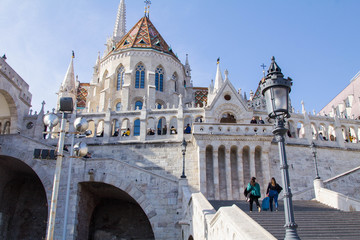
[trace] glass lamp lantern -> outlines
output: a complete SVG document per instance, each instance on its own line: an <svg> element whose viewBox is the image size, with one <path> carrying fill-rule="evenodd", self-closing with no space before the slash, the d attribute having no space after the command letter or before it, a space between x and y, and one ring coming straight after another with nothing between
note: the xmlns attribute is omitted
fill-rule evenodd
<svg viewBox="0 0 360 240"><path fill-rule="evenodd" d="M186 138L184 138L181 145L182 149L182 152L185 153L187 145L187 143L185 139Z"/></svg>
<svg viewBox="0 0 360 240"><path fill-rule="evenodd" d="M289 112L289 94L291 90L292 81L291 78L284 78L283 73L282 75L281 70L277 65L273 56L272 62L267 75L265 79L261 83L261 91L266 101L267 111L270 118L276 118L279 116L283 116L286 118L290 117Z"/></svg>
<svg viewBox="0 0 360 240"><path fill-rule="evenodd" d="M314 142L312 142L310 146L311 150L314 156L315 155L316 156L317 151L316 146Z"/></svg>

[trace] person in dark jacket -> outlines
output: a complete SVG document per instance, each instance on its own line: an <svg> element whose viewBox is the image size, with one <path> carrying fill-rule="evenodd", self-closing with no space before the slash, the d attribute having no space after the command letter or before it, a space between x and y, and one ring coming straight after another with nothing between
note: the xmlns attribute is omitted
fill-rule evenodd
<svg viewBox="0 0 360 240"><path fill-rule="evenodd" d="M251 213L253 209L253 202L255 201L256 204L258 208L258 211L261 212L261 208L258 200L261 196L260 189L260 185L256 182L256 178L254 177L252 177L250 182L248 183L247 188L248 196L247 200L250 204L249 208Z"/></svg>
<svg viewBox="0 0 360 240"><path fill-rule="evenodd" d="M276 182L275 178L273 177L272 176L271 180L268 185L266 193L269 198L270 204L270 211L273 211L273 201L275 204L275 210L278 211L278 194L282 191L282 187L278 184Z"/></svg>

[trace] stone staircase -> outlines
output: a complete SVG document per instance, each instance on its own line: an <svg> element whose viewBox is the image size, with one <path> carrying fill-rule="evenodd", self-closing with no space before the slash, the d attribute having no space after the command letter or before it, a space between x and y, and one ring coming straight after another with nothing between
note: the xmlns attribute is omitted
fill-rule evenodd
<svg viewBox="0 0 360 240"><path fill-rule="evenodd" d="M306 240L325 239L330 240L334 239L349 240L360 240L360 212L345 212L334 209L315 201L293 200L295 221L298 225L297 231L299 236L302 240ZM262 211L260 214L258 211L254 202L254 211L250 213L249 210L249 204L244 201L234 201L210 200L210 202L216 210L224 206L230 206L234 204L249 215L275 237L278 239L284 239L285 231L284 225L285 221L283 206L283 201L279 200L279 212Z"/></svg>

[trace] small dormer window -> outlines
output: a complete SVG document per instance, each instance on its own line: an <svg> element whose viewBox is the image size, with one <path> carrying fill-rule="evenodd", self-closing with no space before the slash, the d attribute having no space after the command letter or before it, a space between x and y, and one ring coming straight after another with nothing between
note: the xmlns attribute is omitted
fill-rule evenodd
<svg viewBox="0 0 360 240"><path fill-rule="evenodd" d="M146 44L146 43L142 38L139 43L142 44Z"/></svg>
<svg viewBox="0 0 360 240"><path fill-rule="evenodd" d="M129 44L129 43L126 39L123 45L124 46Z"/></svg>

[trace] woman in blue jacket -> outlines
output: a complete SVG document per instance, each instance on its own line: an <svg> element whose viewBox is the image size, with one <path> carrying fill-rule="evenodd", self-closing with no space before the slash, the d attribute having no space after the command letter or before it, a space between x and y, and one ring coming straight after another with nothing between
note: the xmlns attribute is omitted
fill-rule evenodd
<svg viewBox="0 0 360 240"><path fill-rule="evenodd" d="M247 191L248 195L247 200L250 204L250 212L252 212L253 206L253 205L254 200L258 208L258 211L261 212L261 208L258 200L261 196L260 189L260 185L256 182L256 178L254 177L252 177L250 182L248 183L247 187Z"/></svg>

